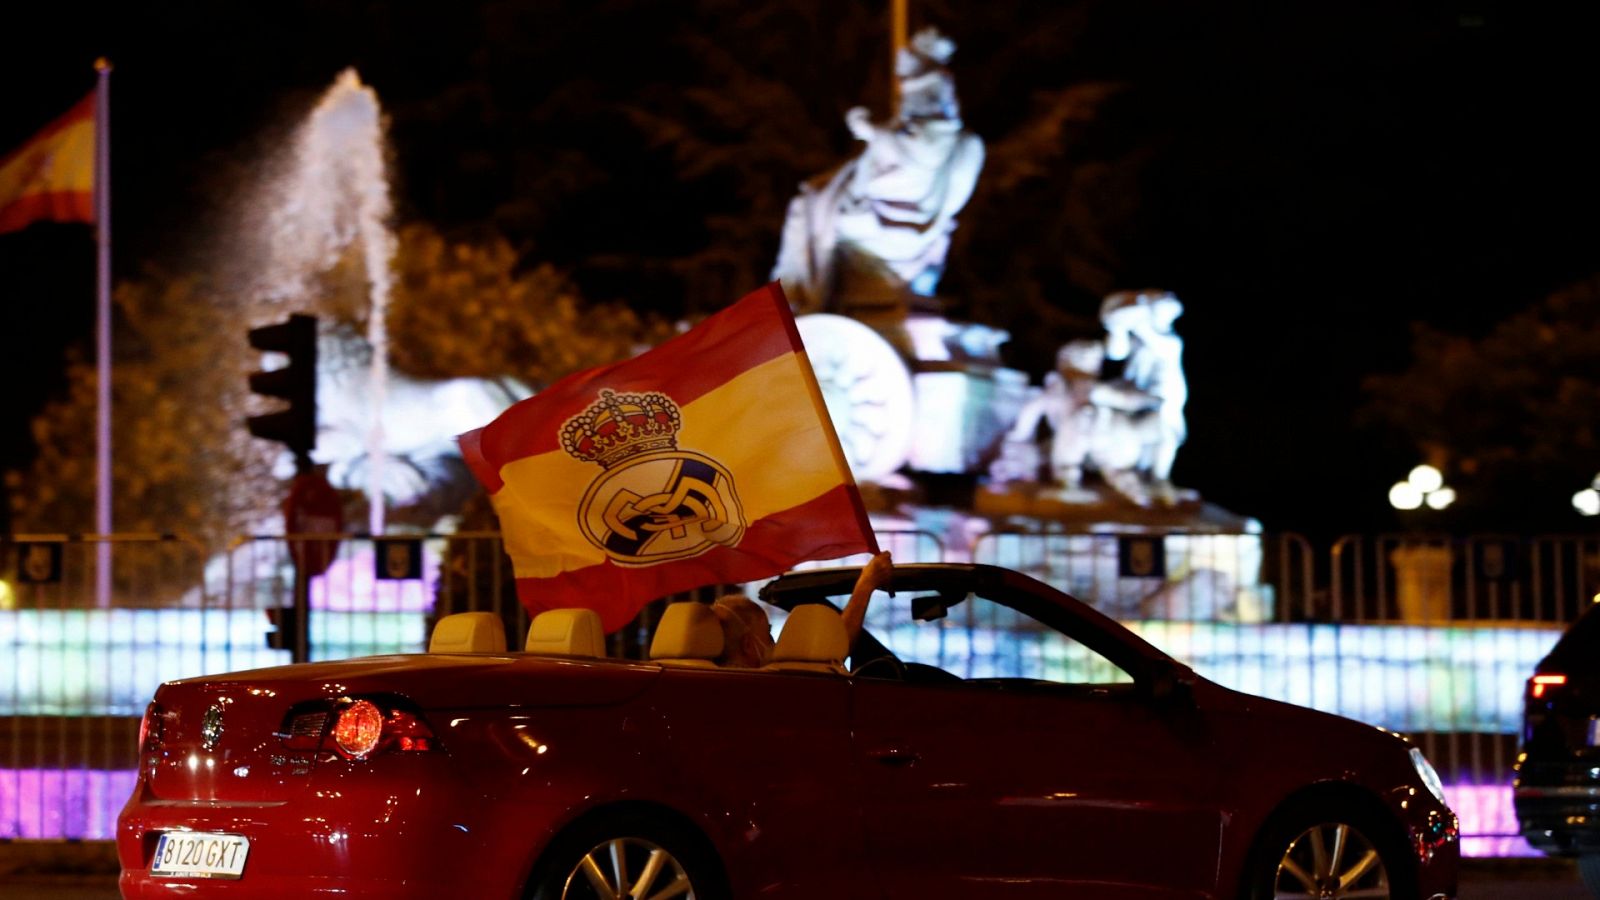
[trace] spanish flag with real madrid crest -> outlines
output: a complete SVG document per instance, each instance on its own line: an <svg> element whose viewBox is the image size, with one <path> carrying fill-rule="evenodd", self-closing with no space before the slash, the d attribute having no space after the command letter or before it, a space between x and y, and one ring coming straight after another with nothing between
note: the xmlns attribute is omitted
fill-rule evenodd
<svg viewBox="0 0 1600 900"><path fill-rule="evenodd" d="M647 601L709 584L740 583L775 576L798 562L877 551L877 545L780 285L774 281L684 333L633 359L568 376L459 439L466 462L491 495L515 574L519 599L533 613L564 606L597 609L608 633L626 625Z"/></svg>

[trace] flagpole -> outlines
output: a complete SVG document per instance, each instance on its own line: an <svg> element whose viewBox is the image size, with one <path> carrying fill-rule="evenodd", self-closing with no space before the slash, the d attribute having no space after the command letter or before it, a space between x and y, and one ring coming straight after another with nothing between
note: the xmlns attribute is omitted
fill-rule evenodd
<svg viewBox="0 0 1600 900"><path fill-rule="evenodd" d="M94 186L97 258L97 386L96 532L101 536L97 546L96 585L96 605L101 608L110 607L112 581L110 536L112 532L111 392L111 326L112 308L110 172L109 86L112 65L104 57L96 60L97 79L95 109L95 161Z"/></svg>
<svg viewBox="0 0 1600 900"><path fill-rule="evenodd" d="M908 40L908 0L891 0L890 48L891 56L889 71L890 89L890 120L898 119L900 111L900 79L898 71L898 64L901 51L906 47Z"/></svg>

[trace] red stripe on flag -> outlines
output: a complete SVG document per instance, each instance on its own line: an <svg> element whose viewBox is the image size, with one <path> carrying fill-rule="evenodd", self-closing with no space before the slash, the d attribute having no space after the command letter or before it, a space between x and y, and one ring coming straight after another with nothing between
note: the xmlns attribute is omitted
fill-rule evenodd
<svg viewBox="0 0 1600 900"><path fill-rule="evenodd" d="M491 495L504 486L497 467L491 467L484 458L481 441L485 429L480 428L458 436L457 440L464 462L481 484L485 485Z"/></svg>
<svg viewBox="0 0 1600 900"><path fill-rule="evenodd" d="M92 193L85 191L50 191L31 193L21 196L14 202L0 209L0 233L21 229L34 222L46 220L58 222L91 222L95 221Z"/></svg>
<svg viewBox="0 0 1600 900"><path fill-rule="evenodd" d="M778 282L773 282L696 325L693 329L633 358L607 366L569 375L532 397L515 404L490 424L458 438L468 465L491 494L501 489L500 468L517 459L553 451L558 447L558 425L592 405L602 387L620 392L657 390L671 384L671 397L681 408L753 367L802 348L789 306Z"/></svg>
<svg viewBox="0 0 1600 900"><path fill-rule="evenodd" d="M607 562L545 578L518 578L516 584L519 599L532 615L555 608L586 607L598 611L607 634L620 629L636 616L641 584L650 586L646 595L660 597L712 584L750 582L779 575L798 561L834 559L875 550L875 537L867 528L859 494L851 484L841 484L808 502L752 523L736 548L719 546L697 557L644 568L623 567ZM872 537L872 548L859 539L840 541L839 520L861 518L861 533ZM797 555L796 548L807 548Z"/></svg>

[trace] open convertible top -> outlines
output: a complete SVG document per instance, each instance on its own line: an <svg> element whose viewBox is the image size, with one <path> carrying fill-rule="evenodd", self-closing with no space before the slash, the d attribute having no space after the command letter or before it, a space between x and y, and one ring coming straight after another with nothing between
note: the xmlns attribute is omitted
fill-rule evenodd
<svg viewBox="0 0 1600 900"><path fill-rule="evenodd" d="M1150 672L1168 673L1176 664L1170 657L1095 608L1030 576L998 566L958 563L896 564L885 590L892 594L903 592L938 595L938 606L949 609L964 601L969 594L978 593L1032 617L1085 644L1140 680ZM822 603L851 593L861 567L839 567L787 573L761 588L760 599L785 611L810 603Z"/></svg>

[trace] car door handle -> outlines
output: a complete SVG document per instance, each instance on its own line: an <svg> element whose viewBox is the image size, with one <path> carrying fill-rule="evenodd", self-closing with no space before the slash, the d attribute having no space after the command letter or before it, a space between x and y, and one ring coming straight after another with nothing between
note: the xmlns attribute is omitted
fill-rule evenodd
<svg viewBox="0 0 1600 900"><path fill-rule="evenodd" d="M921 759L919 755L904 744L891 744L871 750L867 754L869 758L886 765L895 766L909 766Z"/></svg>

